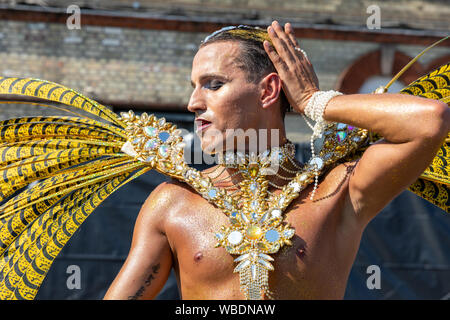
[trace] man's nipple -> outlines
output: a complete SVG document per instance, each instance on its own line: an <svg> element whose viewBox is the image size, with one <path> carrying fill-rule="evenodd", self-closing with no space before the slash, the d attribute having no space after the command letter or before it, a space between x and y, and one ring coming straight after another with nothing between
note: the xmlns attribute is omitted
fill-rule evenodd
<svg viewBox="0 0 450 320"><path fill-rule="evenodd" d="M194 256L194 261L196 262L200 262L200 261L203 257L203 256L202 252L197 252Z"/></svg>

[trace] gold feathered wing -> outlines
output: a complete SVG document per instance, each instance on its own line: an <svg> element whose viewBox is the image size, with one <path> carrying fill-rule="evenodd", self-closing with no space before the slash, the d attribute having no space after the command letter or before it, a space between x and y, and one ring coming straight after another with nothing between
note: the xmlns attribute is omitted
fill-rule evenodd
<svg viewBox="0 0 450 320"><path fill-rule="evenodd" d="M127 138L123 124L115 113L94 101L72 90L61 85L37 79L0 77L0 93L35 97L60 103L74 107L101 118L105 123L92 119L72 117L27 117L7 120L0 122L0 203L5 202L0 207L0 299L33 299L54 259L76 230L96 207L111 194L125 184L152 168L119 151Z"/></svg>
<svg viewBox="0 0 450 320"><path fill-rule="evenodd" d="M57 102L83 110L102 119L103 121L78 117L27 117L0 121L0 202L7 201L0 208L0 299L33 299L55 258L73 234L95 208L112 193L145 172L153 169L193 185L197 191L207 198L203 184L209 182L178 159L176 171L171 160L159 161L153 155L145 159L125 153L123 147L128 144L138 145L144 142L127 140L129 131L142 130L137 127L130 127L128 120L134 117L132 111L121 118L109 109L69 88L50 82L37 79L0 77L0 94L10 94L28 96ZM448 181L447 169L448 146L447 141L430 166L410 189L422 197L448 211ZM418 94L448 102L448 65L418 80L403 90L405 94ZM352 146L345 145L347 159L359 157L366 148L364 143L344 140ZM160 118L145 115L144 123L155 123L175 137L176 127ZM444 187L446 199L430 193L422 184ZM333 124L324 139L336 142L336 134L340 129ZM172 139L169 148L179 148L180 141L180 137ZM432 90L422 83L430 83L430 78L440 84ZM227 198L223 196L224 201L214 203L226 211ZM333 152L323 147L321 154ZM372 141L376 140L376 135L372 135Z"/></svg>

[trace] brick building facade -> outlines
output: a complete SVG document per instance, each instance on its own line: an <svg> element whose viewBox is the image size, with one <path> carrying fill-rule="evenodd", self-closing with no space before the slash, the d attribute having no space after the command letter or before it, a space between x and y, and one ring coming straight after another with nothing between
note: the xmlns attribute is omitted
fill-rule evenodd
<svg viewBox="0 0 450 320"><path fill-rule="evenodd" d="M429 44L443 36L450 26L447 18L450 8L445 1L324 1L251 1L212 1L194 0L172 1L95 1L45 0L9 1L2 0L0 6L0 74L8 76L33 77L49 80L66 85L117 109L141 109L166 112L171 111L185 112L191 89L189 84L191 63L200 42L208 33L224 25L242 23L265 26L273 19L293 22L299 40L315 67L322 90L335 89L350 93L356 92L366 78L380 71L381 59L393 65L386 76L390 76ZM449 44L447 43L425 54L403 84L429 71L437 60L448 61L450 56ZM294 141L306 141L309 130L297 116L289 115L287 119L288 131ZM367 29L367 8L375 3L380 9L381 30ZM80 29L69 29L67 7L77 4L81 11ZM28 111L29 107L11 109L2 106L0 118L14 117ZM395 64L389 52L402 55L402 59ZM45 113L54 111L38 110Z"/></svg>

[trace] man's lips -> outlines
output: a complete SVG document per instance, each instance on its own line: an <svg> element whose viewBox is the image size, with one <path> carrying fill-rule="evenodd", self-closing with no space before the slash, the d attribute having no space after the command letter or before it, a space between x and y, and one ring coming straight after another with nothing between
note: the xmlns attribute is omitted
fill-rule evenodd
<svg viewBox="0 0 450 320"><path fill-rule="evenodd" d="M195 120L196 128L196 132L199 132L204 130L212 124L211 122L203 119L197 119Z"/></svg>

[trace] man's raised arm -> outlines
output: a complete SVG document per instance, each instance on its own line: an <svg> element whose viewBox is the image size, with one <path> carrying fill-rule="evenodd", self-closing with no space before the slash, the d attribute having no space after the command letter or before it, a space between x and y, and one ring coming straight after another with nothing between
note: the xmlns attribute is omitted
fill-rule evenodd
<svg viewBox="0 0 450 320"><path fill-rule="evenodd" d="M166 183L162 183L152 192L143 205L136 221L130 252L122 268L105 295L104 299L118 300L153 299L157 295L164 285L168 278L172 265L172 253L167 239L162 229L162 222L166 215L168 208L164 190Z"/></svg>
<svg viewBox="0 0 450 320"><path fill-rule="evenodd" d="M439 101L401 94L359 94L339 96L331 100L324 113L324 119L335 122L344 122L361 128L365 128L380 134L384 138L369 147L358 162L349 181L349 195L358 217L363 223L367 223L403 190L416 181L419 176L428 167L448 133L450 128L450 111L447 105Z"/></svg>
<svg viewBox="0 0 450 320"><path fill-rule="evenodd" d="M371 219L396 196L414 182L429 165L444 141L450 129L450 109L444 102L402 94L354 94L337 96L328 101L322 117L325 121L345 123L380 134L384 138L368 148L358 162L349 181L349 196L358 220L365 224ZM283 88L290 103L296 111L303 113L312 95L319 90L317 78L309 59L300 50L291 25L287 23L284 30L276 21L267 29L274 47L267 41L264 43L266 51L276 67L283 84Z"/></svg>

